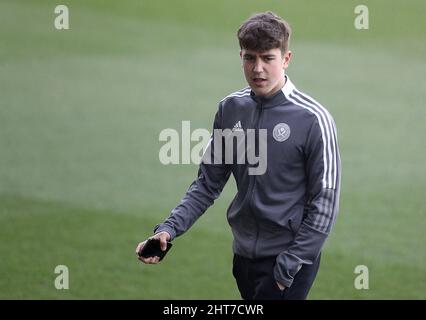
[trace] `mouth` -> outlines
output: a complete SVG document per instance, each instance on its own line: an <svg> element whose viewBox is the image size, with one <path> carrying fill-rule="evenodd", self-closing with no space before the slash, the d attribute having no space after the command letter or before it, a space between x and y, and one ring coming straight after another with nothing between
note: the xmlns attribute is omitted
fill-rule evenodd
<svg viewBox="0 0 426 320"><path fill-rule="evenodd" d="M257 77L252 79L254 84L256 84L257 86L264 85L262 84L266 83L266 79L264 78Z"/></svg>

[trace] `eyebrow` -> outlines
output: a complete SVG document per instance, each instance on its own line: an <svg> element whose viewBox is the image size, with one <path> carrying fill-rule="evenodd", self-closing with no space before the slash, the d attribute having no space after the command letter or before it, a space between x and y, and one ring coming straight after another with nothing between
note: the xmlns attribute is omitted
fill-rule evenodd
<svg viewBox="0 0 426 320"><path fill-rule="evenodd" d="M273 58L276 56L273 54L266 54L262 55L259 55L263 58ZM256 56L253 54L248 53L244 54L244 57L252 57Z"/></svg>

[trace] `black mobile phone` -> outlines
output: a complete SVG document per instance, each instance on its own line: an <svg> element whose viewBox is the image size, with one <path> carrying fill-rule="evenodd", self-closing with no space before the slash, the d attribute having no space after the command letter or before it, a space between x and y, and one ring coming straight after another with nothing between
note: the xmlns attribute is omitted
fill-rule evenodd
<svg viewBox="0 0 426 320"><path fill-rule="evenodd" d="M158 260L161 261L172 246L172 243L168 241L167 243L167 247L165 251L162 251L160 245L160 240L156 239L148 239L144 246L143 247L141 251L140 249L139 256L140 256L145 258L157 256L161 259Z"/></svg>

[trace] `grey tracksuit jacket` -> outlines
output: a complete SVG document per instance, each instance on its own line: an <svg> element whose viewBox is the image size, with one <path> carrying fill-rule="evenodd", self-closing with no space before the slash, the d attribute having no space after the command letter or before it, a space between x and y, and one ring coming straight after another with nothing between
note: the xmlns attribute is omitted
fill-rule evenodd
<svg viewBox="0 0 426 320"><path fill-rule="evenodd" d="M291 286L294 277L303 264L311 264L318 256L335 220L338 211L339 201L341 166L334 120L327 110L312 98L296 89L287 76L286 82L283 88L271 97L258 97L247 87L228 96L221 101L214 122L214 129L227 129L245 134L251 129L257 134L255 149L259 153L259 129L266 129L266 152L263 157L267 165L261 174L249 174L248 169L255 166L248 161L236 163L234 154L233 161L202 161L199 168L198 176L190 186L180 204L172 210L170 217L155 227L154 232L167 231L173 239L188 230L220 194L231 173L235 178L238 191L228 209L227 218L234 236L233 247L234 253L251 259L276 256L276 263L274 271L275 279L287 287ZM215 138L212 134L205 156L214 153Z"/></svg>

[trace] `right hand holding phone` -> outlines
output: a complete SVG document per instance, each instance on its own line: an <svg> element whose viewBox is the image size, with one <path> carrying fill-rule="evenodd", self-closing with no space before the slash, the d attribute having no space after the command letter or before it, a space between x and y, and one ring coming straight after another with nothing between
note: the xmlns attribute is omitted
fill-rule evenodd
<svg viewBox="0 0 426 320"><path fill-rule="evenodd" d="M165 251L167 248L167 243L170 239L171 238L168 232L163 231L156 234L150 238L138 244L136 248L136 254L139 260L146 264L156 264L160 262L160 258L158 256L150 257L141 257L139 254L149 239L156 239L160 240L160 244L161 250Z"/></svg>

